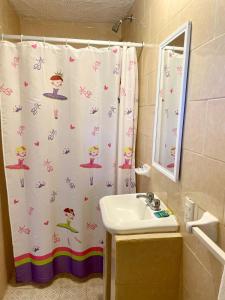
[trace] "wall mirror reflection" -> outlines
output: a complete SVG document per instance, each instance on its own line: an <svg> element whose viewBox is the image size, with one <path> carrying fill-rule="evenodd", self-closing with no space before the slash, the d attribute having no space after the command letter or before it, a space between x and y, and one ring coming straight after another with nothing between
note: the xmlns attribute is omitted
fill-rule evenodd
<svg viewBox="0 0 225 300"><path fill-rule="evenodd" d="M179 173L181 149L183 126L184 113L186 96L186 90L188 69L191 23L188 22L171 35L164 41L160 44L159 53L158 80L157 89L154 132L153 145L153 158L152 165L161 172L167 176L172 180L176 182L179 177Z"/></svg>

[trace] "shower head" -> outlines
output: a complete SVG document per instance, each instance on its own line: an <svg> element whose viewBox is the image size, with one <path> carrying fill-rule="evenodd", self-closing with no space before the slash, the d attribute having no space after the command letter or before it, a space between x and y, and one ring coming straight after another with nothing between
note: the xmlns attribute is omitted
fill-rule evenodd
<svg viewBox="0 0 225 300"><path fill-rule="evenodd" d="M134 18L131 14L131 16L125 17L114 23L112 27L112 32L113 30L116 34L117 33L120 27L120 25L124 22L122 21L129 20L130 20L131 23L134 19L135 21L135 16Z"/></svg>
<svg viewBox="0 0 225 300"><path fill-rule="evenodd" d="M112 32L113 30L116 34L118 32L119 28L123 21L121 20L123 19L120 20L113 24L112 28Z"/></svg>

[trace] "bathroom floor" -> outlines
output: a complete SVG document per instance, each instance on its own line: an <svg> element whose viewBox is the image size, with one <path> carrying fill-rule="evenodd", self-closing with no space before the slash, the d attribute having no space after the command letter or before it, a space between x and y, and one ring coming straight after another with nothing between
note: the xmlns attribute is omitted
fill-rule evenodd
<svg viewBox="0 0 225 300"><path fill-rule="evenodd" d="M61 299L70 300L103 300L103 280L100 278L93 278L88 280L84 282L80 282L76 280L69 276L60 276L55 279L51 284L47 285L16 285L13 281L9 284L8 288L3 300L63 300Z"/></svg>

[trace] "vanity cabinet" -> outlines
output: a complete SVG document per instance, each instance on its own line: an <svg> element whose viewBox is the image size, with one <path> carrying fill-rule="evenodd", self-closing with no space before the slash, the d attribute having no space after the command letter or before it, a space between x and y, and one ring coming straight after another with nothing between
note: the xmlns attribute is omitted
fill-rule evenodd
<svg viewBox="0 0 225 300"><path fill-rule="evenodd" d="M104 267L104 300L179 300L179 294L182 245L182 237L180 233L160 233L144 234L122 235L112 235L107 232L106 235L105 252Z"/></svg>

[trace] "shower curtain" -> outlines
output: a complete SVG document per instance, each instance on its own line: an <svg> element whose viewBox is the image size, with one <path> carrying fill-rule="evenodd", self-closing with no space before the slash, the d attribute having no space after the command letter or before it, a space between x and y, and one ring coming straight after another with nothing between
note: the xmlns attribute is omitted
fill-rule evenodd
<svg viewBox="0 0 225 300"><path fill-rule="evenodd" d="M5 169L17 282L49 282L56 274L67 272L81 278L93 273L102 273L104 236L104 232L98 203L100 198L110 194L135 192L134 164L137 105L137 68L136 53L134 48L109 47L100 49L90 47L79 49L66 45L54 45L38 42L23 42L15 44L3 40L0 44L0 75L1 123Z"/></svg>

